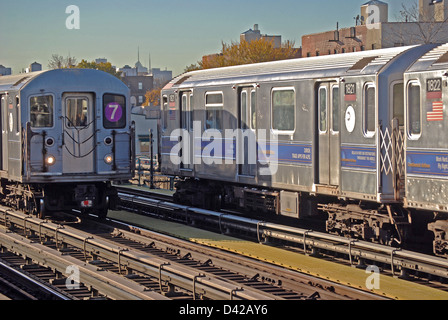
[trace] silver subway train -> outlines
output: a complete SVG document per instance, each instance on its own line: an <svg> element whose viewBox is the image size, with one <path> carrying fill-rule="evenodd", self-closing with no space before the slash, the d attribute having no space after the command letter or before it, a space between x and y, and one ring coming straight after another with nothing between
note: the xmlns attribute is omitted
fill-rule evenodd
<svg viewBox="0 0 448 320"><path fill-rule="evenodd" d="M409 241L432 238L435 254L442 256L448 255L448 129L448 45L430 44L298 59L199 71L183 74L169 83L162 91L163 119L161 154L161 168L164 173L185 178L177 187L176 199L180 202L214 209L234 207L254 212L292 217L300 219L323 212L327 214L326 228L328 232L391 245L404 245Z"/></svg>
<svg viewBox="0 0 448 320"><path fill-rule="evenodd" d="M82 69L62 69L56 70L0 77L0 98L1 102L0 121L1 134L0 143L0 195L1 201L17 208L42 216L52 211L76 209L86 212L93 212L98 215L104 217L117 200L117 194L111 183L116 180L130 179L133 169L134 130L130 118L129 89L122 81L102 71Z"/></svg>

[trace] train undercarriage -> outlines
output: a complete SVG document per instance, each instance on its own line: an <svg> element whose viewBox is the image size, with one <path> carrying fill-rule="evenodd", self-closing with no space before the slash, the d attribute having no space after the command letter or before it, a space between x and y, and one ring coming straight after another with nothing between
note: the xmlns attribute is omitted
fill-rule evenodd
<svg viewBox="0 0 448 320"><path fill-rule="evenodd" d="M419 212L408 210L397 204L380 204L364 201L345 201L329 196L313 196L306 193L289 192L257 188L251 188L207 180L187 179L176 184L177 191L174 198L176 202L184 204L211 210L234 209L258 215L285 216L297 219L310 218L324 215L326 232L355 239L378 243L390 246L405 248L409 242L426 242L429 249L432 241L435 255L448 258L448 221L434 215L430 212Z"/></svg>
<svg viewBox="0 0 448 320"><path fill-rule="evenodd" d="M118 201L118 195L116 189L109 183L98 182L96 183L74 184L70 183L45 184L24 184L2 180L0 192L1 202L10 207L42 218L56 211L70 211L74 209L81 211L81 214L91 213L96 215L100 218L105 218L109 209L114 209Z"/></svg>

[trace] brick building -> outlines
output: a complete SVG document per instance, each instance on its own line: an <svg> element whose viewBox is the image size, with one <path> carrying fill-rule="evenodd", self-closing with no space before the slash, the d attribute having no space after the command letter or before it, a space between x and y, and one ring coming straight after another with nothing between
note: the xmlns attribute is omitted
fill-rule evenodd
<svg viewBox="0 0 448 320"><path fill-rule="evenodd" d="M420 4L419 11L414 13L418 17L418 21L412 21L410 17L403 22L389 22L388 15L388 4L381 1L374 0L366 3L361 6L361 14L357 17L356 26L349 28L344 28L315 34L305 35L302 38L302 56L307 57L360 51L428 43L443 43L448 42L448 5L447 1L439 1L420 0Z"/></svg>

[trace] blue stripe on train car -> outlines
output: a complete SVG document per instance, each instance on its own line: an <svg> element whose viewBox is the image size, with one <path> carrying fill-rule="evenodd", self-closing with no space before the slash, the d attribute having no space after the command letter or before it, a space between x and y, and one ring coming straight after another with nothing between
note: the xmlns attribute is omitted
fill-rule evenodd
<svg viewBox="0 0 448 320"><path fill-rule="evenodd" d="M361 169L376 170L376 160L377 159L376 152L376 147L368 147L346 146L341 146L341 164L342 168L346 168L351 169L356 168Z"/></svg>
<svg viewBox="0 0 448 320"><path fill-rule="evenodd" d="M407 174L421 175L438 176L442 177L444 176L448 176L448 152L438 152L408 151L406 159L407 165Z"/></svg>

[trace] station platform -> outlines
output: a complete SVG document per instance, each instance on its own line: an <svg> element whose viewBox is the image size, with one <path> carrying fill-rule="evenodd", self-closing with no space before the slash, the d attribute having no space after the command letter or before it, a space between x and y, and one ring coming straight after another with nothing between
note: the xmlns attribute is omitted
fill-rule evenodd
<svg viewBox="0 0 448 320"><path fill-rule="evenodd" d="M367 290L366 281L371 274L363 270L348 266L341 265L331 262L282 249L239 239L198 229L177 223L159 220L124 211L110 211L108 217L147 229L187 240L196 243L257 259L292 270L307 274L323 279L380 295L395 300L448 300L448 292L443 291L384 275L380 275L380 290Z"/></svg>

